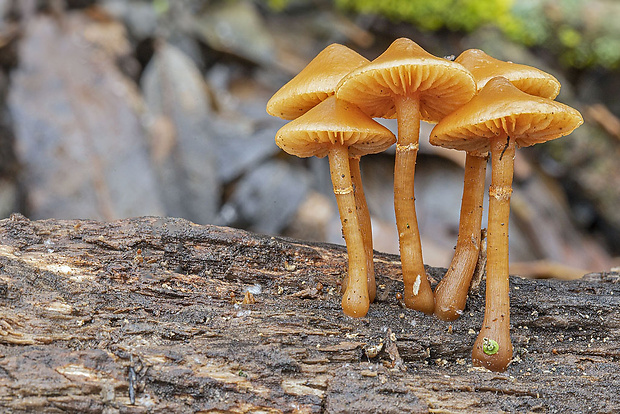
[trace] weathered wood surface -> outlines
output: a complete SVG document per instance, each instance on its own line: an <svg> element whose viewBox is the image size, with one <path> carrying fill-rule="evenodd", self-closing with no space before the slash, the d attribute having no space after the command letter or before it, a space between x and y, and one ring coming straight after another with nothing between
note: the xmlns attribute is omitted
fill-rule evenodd
<svg viewBox="0 0 620 414"><path fill-rule="evenodd" d="M620 412L620 276L616 273L592 275L576 281L511 279L513 341L516 357L506 373L498 374L471 367L469 351L482 318L482 295L474 295L461 319L449 324L401 307L395 294L401 287L398 257L377 253L378 299L365 318L354 320L341 314L337 285L347 265L343 247L257 235L228 228L195 225L180 219L144 218L105 223L89 221L31 221L17 215L0 222L0 412L141 413L229 412L390 413L435 412ZM254 292L255 303L241 304L247 288ZM439 280L442 270L429 268L429 275ZM382 351L373 356L381 342Z"/></svg>

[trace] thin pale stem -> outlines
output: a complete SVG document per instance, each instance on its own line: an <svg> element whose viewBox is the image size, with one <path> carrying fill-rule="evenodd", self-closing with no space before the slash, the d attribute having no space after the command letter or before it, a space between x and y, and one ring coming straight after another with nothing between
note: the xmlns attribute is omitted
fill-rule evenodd
<svg viewBox="0 0 620 414"><path fill-rule="evenodd" d="M360 167L360 157L358 156L349 159L357 212L365 248L367 260L367 273L368 293L370 302L374 301L376 294L376 287L373 257L373 245L371 221L362 183Z"/></svg>
<svg viewBox="0 0 620 414"><path fill-rule="evenodd" d="M477 366L482 366L494 371L504 371L512 358L513 349L510 337L510 326L508 232L515 149L515 141L504 135L493 139L491 143L492 171L492 180L489 192L489 211L488 228L486 298L484 319L481 330L474 344L472 355L472 363ZM489 350L489 343L492 347L497 344L496 350Z"/></svg>
<svg viewBox="0 0 620 414"><path fill-rule="evenodd" d="M415 96L399 97L395 99L396 114L398 122L398 141L396 151L394 179L394 199L396 222L399 235L400 252L404 286L404 300L407 307L429 314L433 314L434 306L434 296L425 272L415 207L414 180L415 167L418 149L420 121L419 106L419 97Z"/></svg>
<svg viewBox="0 0 620 414"><path fill-rule="evenodd" d="M471 153L467 153L466 157L464 179L464 187L460 214L459 229L455 252L451 263L445 275L435 289L435 314L439 319L450 321L457 319L462 313L465 307L468 291L478 258L480 246L481 226L485 185L485 177L488 155L481 156Z"/></svg>
<svg viewBox="0 0 620 414"><path fill-rule="evenodd" d="M333 145L328 154L332 183L338 206L348 255L348 280L342 301L343 313L353 317L360 317L365 316L369 308L369 302L367 276L367 261L363 238L356 210L356 205L349 163L348 149L340 145Z"/></svg>

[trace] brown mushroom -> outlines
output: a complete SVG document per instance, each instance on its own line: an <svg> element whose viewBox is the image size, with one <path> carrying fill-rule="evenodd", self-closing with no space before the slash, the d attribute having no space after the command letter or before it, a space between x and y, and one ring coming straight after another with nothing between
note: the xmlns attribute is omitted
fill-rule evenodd
<svg viewBox="0 0 620 414"><path fill-rule="evenodd" d="M336 86L341 79L352 70L370 61L344 45L334 43L324 49L297 75L275 93L267 103L267 113L286 119L294 119L303 114L316 105L335 93ZM367 258L367 263L369 298L372 303L375 299L376 291L373 256L373 245L370 215L363 190L360 168L360 155L349 160L359 221L361 226ZM345 277L343 284L345 291L348 281Z"/></svg>
<svg viewBox="0 0 620 414"><path fill-rule="evenodd" d="M459 64L431 55L409 39L402 38L394 41L386 51L370 63L360 66L344 77L339 84L336 93L338 98L353 102L371 117L398 118L398 141L396 151L394 179L394 199L396 220L399 238L404 287L404 298L406 306L432 315L434 308L434 297L425 272L414 201L414 174L418 148L420 119L435 122L471 99L475 92L475 82L471 74Z"/></svg>
<svg viewBox="0 0 620 414"><path fill-rule="evenodd" d="M559 93L561 85L557 79L548 73L531 66L495 59L479 49L470 49L465 51L454 60L461 64L469 70L476 80L477 86L479 90L491 79L498 76L501 76L509 80L517 88L529 94L544 97L551 99L555 99Z"/></svg>
<svg viewBox="0 0 620 414"><path fill-rule="evenodd" d="M480 246L480 235L484 194L484 184L488 153L467 152L465 165L464 188L460 215L459 230L454 256L446 273L435 289L435 315L440 319L449 321L457 319L464 309L471 280L475 268ZM478 49L469 49L457 57L455 61L461 64L470 71L476 80L478 89L482 89L489 80L496 76L503 76L519 89L529 94L553 99L559 94L560 84L555 77L534 67L497 60Z"/></svg>
<svg viewBox="0 0 620 414"><path fill-rule="evenodd" d="M287 153L301 157L315 156L320 157L328 156L333 187L339 210L349 259L348 282L342 300L343 311L349 316L358 317L366 315L370 303L367 283L367 261L362 232L359 224L349 162L350 158L367 154L381 152L394 143L396 139L390 131L366 115L354 105L331 96L304 114L282 127L276 134L276 144Z"/></svg>
<svg viewBox="0 0 620 414"><path fill-rule="evenodd" d="M344 45L334 43L324 49L301 71L292 79L278 90L269 100L266 106L266 110L270 115L290 120L297 118L333 94L339 81L352 70L370 61Z"/></svg>
<svg viewBox="0 0 620 414"><path fill-rule="evenodd" d="M504 371L512 358L512 346L510 338L508 244L508 228L515 148L533 145L569 134L583 122L581 115L573 108L549 99L530 95L519 90L503 77L497 77L490 80L470 102L446 117L436 125L431 134L431 143L445 147L480 153L491 151L492 179L489 191L489 201L486 298L483 326L474 344L472 355L473 364L497 371Z"/></svg>

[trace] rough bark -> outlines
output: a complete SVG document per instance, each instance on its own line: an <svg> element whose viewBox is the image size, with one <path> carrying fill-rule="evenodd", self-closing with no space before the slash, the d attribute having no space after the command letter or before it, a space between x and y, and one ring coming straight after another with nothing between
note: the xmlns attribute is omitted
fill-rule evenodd
<svg viewBox="0 0 620 414"><path fill-rule="evenodd" d="M31 221L17 215L0 222L0 412L143 413L227 412L390 413L433 412L618 412L620 381L620 276L616 273L590 275L575 281L511 279L512 329L515 359L503 375L471 367L470 351L483 317L483 292L470 298L463 317L453 322L443 322L403 307L395 295L402 287L398 256L376 254L377 299L364 319L352 319L341 314L338 282L346 272L345 248L260 235L228 228L195 225L179 219L149 217L105 223L90 221ZM444 270L427 268L429 275L438 281Z"/></svg>

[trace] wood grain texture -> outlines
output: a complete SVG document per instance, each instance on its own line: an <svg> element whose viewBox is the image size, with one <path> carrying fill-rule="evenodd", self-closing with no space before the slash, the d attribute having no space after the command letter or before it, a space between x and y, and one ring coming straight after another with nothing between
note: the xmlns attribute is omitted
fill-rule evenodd
<svg viewBox="0 0 620 414"><path fill-rule="evenodd" d="M506 373L499 374L471 367L470 350L483 317L482 293L471 297L462 318L449 324L402 307L395 295L402 287L397 256L377 254L375 260L378 284L377 299L364 319L344 317L340 308L339 282L346 270L345 247L259 235L229 228L196 225L180 219L149 217L110 222L45 220L34 222L16 214L0 223L0 412L91 413L242 413L286 413L537 412L618 412L620 408L620 274L595 274L573 281L511 279L512 330L515 358ZM438 281L445 270L428 268L429 275ZM242 304L247 289L251 291L255 303Z"/></svg>

